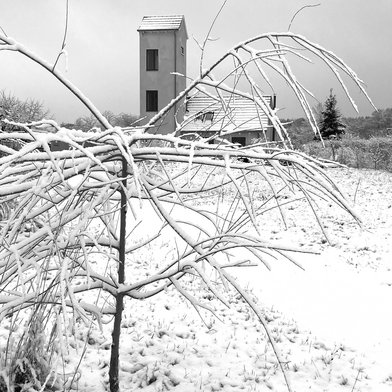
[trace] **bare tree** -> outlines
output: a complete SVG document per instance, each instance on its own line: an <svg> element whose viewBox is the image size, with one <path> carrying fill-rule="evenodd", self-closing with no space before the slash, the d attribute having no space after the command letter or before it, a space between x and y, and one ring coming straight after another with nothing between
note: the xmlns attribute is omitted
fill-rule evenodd
<svg viewBox="0 0 392 392"><path fill-rule="evenodd" d="M33 99L29 99L24 101L18 98L10 93L7 94L4 90L0 90L0 118L6 118L13 121L18 122L29 122L41 120L49 116L49 111L45 109L43 104L37 100Z"/></svg>
<svg viewBox="0 0 392 392"><path fill-rule="evenodd" d="M49 111L45 109L43 104L37 100L33 99L24 100L24 101L9 93L7 94L4 90L0 90L0 120L5 119L17 122L28 122L40 120L49 116ZM14 138L12 139L4 139L0 142L4 145L19 149L21 141ZM0 132L5 131L10 132L17 131L19 127L2 122L4 123L0 123ZM2 152L0 150L0 157L2 156Z"/></svg>

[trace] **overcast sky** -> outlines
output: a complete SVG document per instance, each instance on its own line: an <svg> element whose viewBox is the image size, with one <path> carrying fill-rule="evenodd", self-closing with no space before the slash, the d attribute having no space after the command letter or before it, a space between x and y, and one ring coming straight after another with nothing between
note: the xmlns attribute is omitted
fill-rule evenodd
<svg viewBox="0 0 392 392"><path fill-rule="evenodd" d="M64 58L58 68L87 95L99 109L139 114L138 38L137 29L144 15L160 15L181 14L185 15L188 34L188 76L193 77L197 76L200 52L192 37L203 40L216 13L222 4L221 0L70 0L70 20L67 40L68 68L66 73ZM295 12L305 5L321 3L318 7L304 9L294 20L290 31L301 34L331 50L352 67L366 84L367 90L378 108L392 107L392 0L321 0L312 2L307 0L228 0L227 4L215 25L212 36L219 39L210 43L207 49L207 63L231 48L235 43L264 32L278 32L287 31L289 23ZM60 48L64 30L65 0L0 0L0 25L8 35L16 39L48 61L53 62ZM59 122L65 121L70 122L87 113L81 104L44 70L17 53L0 51L0 88L21 98L36 98L43 102ZM351 116L355 115L337 83L331 78L323 65L318 63L300 74L301 81L312 90L319 100L324 102L332 86L337 95L340 109L344 115ZM288 89L277 90L277 101L281 118L296 117L303 115ZM347 83L360 109L360 115L369 115L373 110L353 84Z"/></svg>

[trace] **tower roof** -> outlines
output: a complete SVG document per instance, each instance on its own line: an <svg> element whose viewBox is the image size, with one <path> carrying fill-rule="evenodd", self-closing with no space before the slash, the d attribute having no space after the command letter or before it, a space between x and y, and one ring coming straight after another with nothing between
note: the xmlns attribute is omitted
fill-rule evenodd
<svg viewBox="0 0 392 392"><path fill-rule="evenodd" d="M142 20L141 24L137 30L140 31L163 30L179 30L183 23L186 33L185 20L184 15L168 15L164 16L144 16Z"/></svg>

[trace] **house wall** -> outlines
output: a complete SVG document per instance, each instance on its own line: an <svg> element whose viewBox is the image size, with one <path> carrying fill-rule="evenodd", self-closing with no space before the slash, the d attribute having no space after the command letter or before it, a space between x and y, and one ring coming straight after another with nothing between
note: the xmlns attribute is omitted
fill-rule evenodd
<svg viewBox="0 0 392 392"><path fill-rule="evenodd" d="M186 87L186 78L175 75L171 75L172 72L178 72L186 75L186 41L187 39L185 29L181 28L180 30L154 31L139 31L140 37L140 117L145 117L144 124L154 116L157 112L146 112L146 90L158 90L158 110L162 109ZM180 103L175 108L171 110L159 124L159 129L155 128L152 132L162 133L166 134L175 130L175 123L174 116L178 108L178 120L183 121L185 110ZM158 49L159 66L157 71L146 71L146 49ZM185 49L182 55L181 47Z"/></svg>

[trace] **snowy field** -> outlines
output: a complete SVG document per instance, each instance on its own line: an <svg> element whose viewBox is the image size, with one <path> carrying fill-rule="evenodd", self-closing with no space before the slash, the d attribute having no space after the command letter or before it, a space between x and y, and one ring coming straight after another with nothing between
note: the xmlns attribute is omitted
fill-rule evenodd
<svg viewBox="0 0 392 392"><path fill-rule="evenodd" d="M257 299L280 352L294 391L392 391L392 383L392 306L392 174L366 170L342 169L327 169L330 175L348 196L363 221L362 229L347 215L332 207L323 211L323 224L329 235L332 245L328 245L311 213L301 203L288 209L289 230L284 230L281 222L272 215L264 218L259 227L266 239L289 242L320 254L295 254L296 261L302 265L303 270L287 261L275 260L270 271L261 266L238 269L234 272L238 279ZM208 391L287 391L283 376L263 328L253 314L233 292L230 309L211 299L211 306L215 307L218 318L203 312L203 322L191 305L175 291L170 290L149 300L126 302L122 333L120 382L122 391L178 391L185 392ZM83 327L75 331L75 341L70 340L69 355L66 359L66 369L70 372L69 386L78 391L103 391L107 389L108 370L111 336L111 324L107 324L101 332L96 326L89 330ZM145 249L138 262L140 266L154 268L161 253L165 251L163 243L161 249ZM0 328L0 345L4 347L8 334L6 320ZM77 368L79 373L71 377L72 369ZM78 368L80 356L84 352L84 357ZM208 301L208 294L201 294Z"/></svg>

